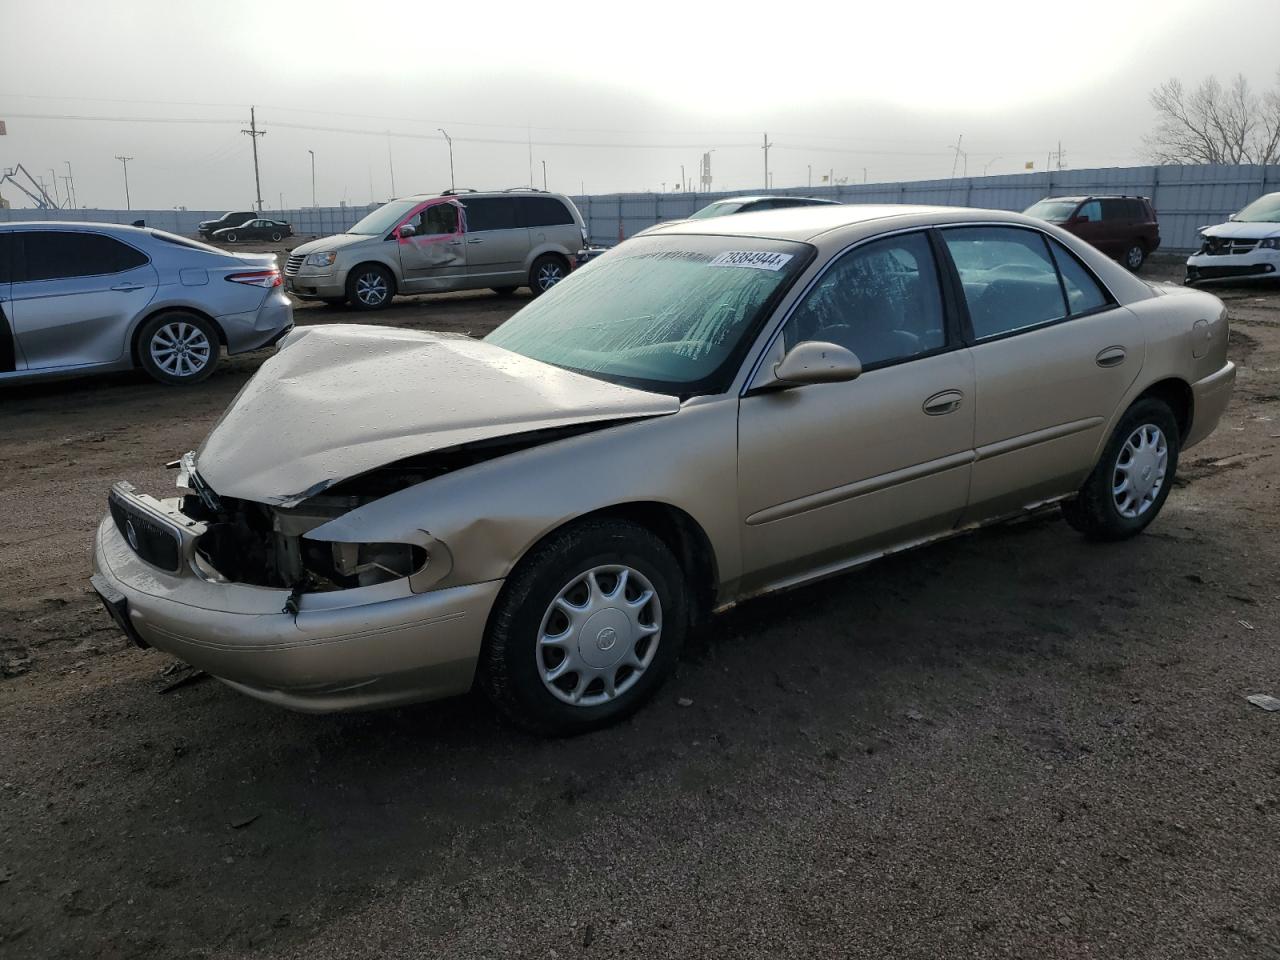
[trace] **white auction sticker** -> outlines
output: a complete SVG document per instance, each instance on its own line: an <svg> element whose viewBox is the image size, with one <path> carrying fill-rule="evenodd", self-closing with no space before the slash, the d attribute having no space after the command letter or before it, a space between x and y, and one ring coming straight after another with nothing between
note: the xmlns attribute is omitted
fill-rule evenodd
<svg viewBox="0 0 1280 960"><path fill-rule="evenodd" d="M794 256L790 254L762 251L728 251L720 254L710 261L709 265L715 267L743 267L773 271L781 269Z"/></svg>

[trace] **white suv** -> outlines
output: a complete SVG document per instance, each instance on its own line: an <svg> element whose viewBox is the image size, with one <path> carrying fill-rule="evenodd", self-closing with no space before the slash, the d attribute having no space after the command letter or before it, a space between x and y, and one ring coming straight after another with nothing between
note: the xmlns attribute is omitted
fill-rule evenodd
<svg viewBox="0 0 1280 960"><path fill-rule="evenodd" d="M378 208L342 234L305 243L292 250L285 269L287 291L302 299L319 299L336 305L348 301L359 310L378 310L388 305L394 295L486 288L505 294L527 284L536 296L558 282L575 266L577 251L586 245L587 233L579 211L567 196L530 189L514 189L496 192L455 191L397 199Z"/></svg>

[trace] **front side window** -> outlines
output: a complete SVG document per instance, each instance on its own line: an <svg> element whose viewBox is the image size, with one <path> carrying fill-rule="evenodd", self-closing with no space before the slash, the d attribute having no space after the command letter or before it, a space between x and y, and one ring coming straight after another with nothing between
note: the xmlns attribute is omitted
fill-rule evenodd
<svg viewBox="0 0 1280 960"><path fill-rule="evenodd" d="M34 281L114 274L145 265L149 260L144 254L112 238L100 234L54 231L31 231L24 234L25 280Z"/></svg>
<svg viewBox="0 0 1280 960"><path fill-rule="evenodd" d="M466 213L467 232L513 229L519 226L515 197L483 197L462 200Z"/></svg>
<svg viewBox="0 0 1280 960"><path fill-rule="evenodd" d="M415 228L415 234L419 236L429 236L449 234L456 234L459 230L458 206L451 202L434 203L424 208L411 222Z"/></svg>
<svg viewBox="0 0 1280 960"><path fill-rule="evenodd" d="M1094 223L1100 222L1102 218L1102 211L1101 204L1096 200L1092 200L1083 204L1080 208L1076 216L1078 221L1086 221Z"/></svg>
<svg viewBox="0 0 1280 960"><path fill-rule="evenodd" d="M926 234L912 233L865 244L846 253L830 267L788 320L783 338L787 350L804 341L830 342L846 348L856 354L865 369L937 351L946 345L944 313L933 255Z"/></svg>
<svg viewBox="0 0 1280 960"><path fill-rule="evenodd" d="M1067 313L1061 285L1045 239L1036 231L1008 227L952 227L941 232L959 274L975 338L983 340L1064 318Z"/></svg>
<svg viewBox="0 0 1280 960"><path fill-rule="evenodd" d="M678 395L719 392L727 387L765 319L810 258L813 249L804 243L757 238L680 235L637 237L547 290L485 339L515 353L601 379Z"/></svg>

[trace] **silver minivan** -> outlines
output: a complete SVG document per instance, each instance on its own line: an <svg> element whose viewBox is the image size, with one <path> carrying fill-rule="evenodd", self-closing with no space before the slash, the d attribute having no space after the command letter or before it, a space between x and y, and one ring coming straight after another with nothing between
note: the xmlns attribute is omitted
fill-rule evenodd
<svg viewBox="0 0 1280 960"><path fill-rule="evenodd" d="M394 295L488 288L506 295L527 284L536 296L564 278L575 265L577 251L587 244L585 224L573 201L564 195L529 189L514 189L495 192L449 191L436 195L418 195L388 202L352 226L346 233L301 244L290 253L285 270L288 292L302 299L318 299L336 305L348 302L358 310L378 310L388 305Z"/></svg>

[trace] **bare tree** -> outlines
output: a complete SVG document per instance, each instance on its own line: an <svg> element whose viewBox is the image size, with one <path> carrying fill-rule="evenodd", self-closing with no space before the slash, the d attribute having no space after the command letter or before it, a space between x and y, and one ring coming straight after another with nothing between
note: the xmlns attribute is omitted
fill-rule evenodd
<svg viewBox="0 0 1280 960"><path fill-rule="evenodd" d="M1156 163L1181 164L1211 163L1228 164L1280 164L1280 71L1278 71L1274 88L1260 94L1254 91L1241 73L1226 87L1214 76L1207 77L1194 91L1187 91L1178 78L1170 79L1150 93L1150 102L1159 115L1155 130L1144 138L1146 153Z"/></svg>

